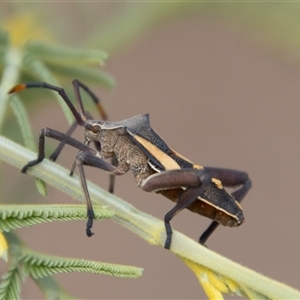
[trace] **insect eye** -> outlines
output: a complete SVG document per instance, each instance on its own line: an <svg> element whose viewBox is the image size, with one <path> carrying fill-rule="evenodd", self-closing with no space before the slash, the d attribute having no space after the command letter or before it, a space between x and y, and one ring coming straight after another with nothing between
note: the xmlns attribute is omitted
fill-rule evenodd
<svg viewBox="0 0 300 300"><path fill-rule="evenodd" d="M91 129L91 131L95 134L99 133L100 129L99 126L93 126Z"/></svg>

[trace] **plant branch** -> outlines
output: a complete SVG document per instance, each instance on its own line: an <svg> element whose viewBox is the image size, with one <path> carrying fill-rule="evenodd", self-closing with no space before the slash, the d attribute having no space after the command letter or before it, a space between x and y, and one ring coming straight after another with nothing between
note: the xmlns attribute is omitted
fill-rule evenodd
<svg viewBox="0 0 300 300"><path fill-rule="evenodd" d="M230 282L235 284L235 292L246 295L253 291L267 298L274 299L300 299L300 292L284 284L268 278L242 266L204 247L182 234L174 230L171 247L171 251L182 259L196 274L200 272L198 268L204 268L213 273L214 277L210 277L210 281L215 282L221 278L225 283ZM115 214L112 219L131 230L151 244L156 245L163 246L166 238L165 227L163 222L138 210L128 203L105 191L93 184L89 183L89 189L93 202L108 206ZM27 171L28 173L41 179L74 198L80 201L84 201L84 197L77 177L70 177L67 170L58 165L45 159L42 163ZM9 140L0 136L0 159L13 166L19 169L28 162L36 158L36 154Z"/></svg>

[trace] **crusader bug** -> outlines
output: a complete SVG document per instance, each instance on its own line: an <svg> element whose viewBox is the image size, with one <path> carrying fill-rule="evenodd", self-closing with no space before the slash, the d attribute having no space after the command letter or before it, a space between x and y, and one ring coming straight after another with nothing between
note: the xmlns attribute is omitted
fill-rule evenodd
<svg viewBox="0 0 300 300"><path fill-rule="evenodd" d="M22 168L21 172L26 173L27 169L43 161L44 157L45 137L53 138L61 142L50 158L55 162L65 143L79 150L70 175L78 168L80 181L84 192L87 204L87 219L86 235L93 236L91 230L94 216L93 209L88 190L83 165L91 166L102 169L110 174L110 192L114 191L114 175L122 175L130 170L133 174L139 187L148 192L155 192L161 194L177 204L165 215L164 219L166 234L165 248L169 249L171 245L172 230L170 222L177 213L186 208L193 212L214 220L200 237L199 242L203 245L219 224L231 227L236 227L242 224L244 220L243 212L240 203L251 187L251 182L246 172L229 169L210 167L205 167L195 164L169 147L163 139L151 128L148 114L135 116L129 119L117 122L109 122L98 98L89 88L78 80L72 82L78 109L77 110L63 89L49 84L40 82L21 84L12 88L9 93L23 90L29 88L45 88L58 92L73 114L76 120L66 134L50 128L42 129L39 138L39 149L37 159L29 162ZM80 89L84 89L97 106L103 120L95 120L85 110L81 98ZM70 137L77 124L85 129L85 139L83 143ZM239 187L230 194L223 187ZM94 143L95 149L89 147L90 143ZM107 158L112 158L111 163L107 162Z"/></svg>

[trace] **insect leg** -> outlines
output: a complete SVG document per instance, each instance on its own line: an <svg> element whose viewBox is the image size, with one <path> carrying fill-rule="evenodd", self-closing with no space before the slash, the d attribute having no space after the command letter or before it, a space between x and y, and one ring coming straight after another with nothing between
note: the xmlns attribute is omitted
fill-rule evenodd
<svg viewBox="0 0 300 300"><path fill-rule="evenodd" d="M66 142L62 141L60 143L54 151L49 157L50 160L52 161L56 161L63 148ZM68 136L71 136L75 130L78 124L77 121L74 121L73 123L65 134ZM98 151L100 151L100 143L98 142L94 142L95 146ZM92 119L92 117L89 112L85 112L87 117ZM72 168L70 174L73 174L75 165L75 163L74 163Z"/></svg>
<svg viewBox="0 0 300 300"><path fill-rule="evenodd" d="M86 145L75 139L61 132L54 130L50 128L43 128L39 136L38 154L37 159L34 160L27 163L21 170L22 173L26 173L27 169L43 161L43 160L45 156L45 137L47 137L55 139L78 149L81 151L83 151L91 153L95 153L95 150L92 149Z"/></svg>
<svg viewBox="0 0 300 300"><path fill-rule="evenodd" d="M108 191L113 194L114 192L115 179L115 175L111 174L109 176L109 186ZM111 159L111 163L113 166L117 166L118 160L117 162L116 156L113 156Z"/></svg>
<svg viewBox="0 0 300 300"><path fill-rule="evenodd" d="M236 201L240 203L248 192L252 185L251 181L246 172L235 170L222 168L206 167L205 166L205 170L210 174L212 178L216 178L220 180L224 186L230 187L241 186L241 187L233 192L232 195L236 200ZM199 242L200 244L204 244L210 236L216 229L219 225L219 222L213 221L200 237Z"/></svg>
<svg viewBox="0 0 300 300"><path fill-rule="evenodd" d="M54 151L49 157L50 160L52 161L56 161L57 158L61 152L65 144L65 143L63 140L57 147ZM74 131L76 128L78 124L75 120L69 129L66 133L67 136L71 136Z"/></svg>
<svg viewBox="0 0 300 300"><path fill-rule="evenodd" d="M80 151L77 156L76 160L76 164L78 168L79 172L80 181L86 198L87 204L87 211L88 219L86 232L88 236L92 235L91 229L93 221L94 214L90 198L87 187L86 180L83 168L83 165L87 165L96 167L101 169L111 174L116 175L121 175L125 173L125 172L110 164L100 158L95 150L90 148L89 146L75 139L68 135L50 128L45 128L41 130L39 138L39 146L38 155L37 159L29 162L22 168L21 172L26 173L27 169L43 161L45 154L44 150L45 148L45 137L52 138L76 148Z"/></svg>
<svg viewBox="0 0 300 300"><path fill-rule="evenodd" d="M164 219L167 237L166 239L165 246L166 249L170 249L171 242L172 236L172 230L170 222L179 212L187 207L192 203L197 200L197 198L204 190L207 185L211 182L211 178L209 174L204 170L190 169L180 169L178 170L171 170L155 174L149 177L142 183L141 188L146 191L158 191L166 189L178 188L187 187L181 193L178 198L176 205L165 215Z"/></svg>
<svg viewBox="0 0 300 300"><path fill-rule="evenodd" d="M92 153L86 152L80 152L76 158L76 165L78 169L79 173L80 181L85 195L87 207L87 213L88 219L86 227L86 235L90 237L94 234L91 232L92 224L93 226L94 213L92 204L88 190L86 179L84 171L83 165L91 166L99 168L113 175L122 175L126 172L117 168L117 167L110 164L105 161L98 156Z"/></svg>

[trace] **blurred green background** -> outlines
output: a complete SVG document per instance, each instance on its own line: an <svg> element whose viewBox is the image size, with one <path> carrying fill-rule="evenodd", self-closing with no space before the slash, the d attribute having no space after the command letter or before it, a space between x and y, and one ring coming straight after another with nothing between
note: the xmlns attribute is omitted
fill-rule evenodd
<svg viewBox="0 0 300 300"><path fill-rule="evenodd" d="M297 228L300 205L298 192L300 163L298 158L300 146L299 136L300 92L299 77L300 3L240 2L208 2L196 3L182 2L151 3L147 2L51 3L0 3L1 26L20 33L31 27L32 39L48 41L52 44L77 48L92 48L106 51L110 55L101 71L114 78L116 87L109 88L91 82L91 87L99 94L108 112L110 119L114 121L149 112L153 127L177 151L199 164L239 169L249 172L254 185L243 204L246 221L239 229L220 228L207 243L210 248L261 273L299 288L300 271L297 263L300 245ZM162 249L151 247L111 221L96 223L95 229L97 233L93 239L88 239L82 234L83 222L48 224L18 230L19 234L30 247L42 252L139 266L145 269L143 277L136 280L81 274L68 274L55 276L69 292L79 298L133 298L144 299L155 298L192 299L205 297L194 276L181 262ZM22 174L8 165L2 164L1 185L1 201L16 203L72 203L73 200L48 187L48 198L42 198L36 190L33 178ZM36 138L40 129L47 126L64 132L68 125L59 106L49 94L34 90L26 104ZM173 204L158 195L144 193L137 188L130 173L117 179L116 194L142 210L161 219ZM173 227L197 240L210 221L188 212L181 212L172 222ZM19 130L9 109L1 133L21 143ZM30 282L26 282L22 291L22 299L42 298L40 291ZM87 178L105 188L108 182L107 176L98 170L89 170ZM67 148L58 162L69 168L77 151ZM58 83L71 93L71 77L57 76ZM46 141L50 151L57 145L52 141ZM4 272L6 265L1 261L0 272ZM81 140L84 134L78 129L77 136Z"/></svg>

